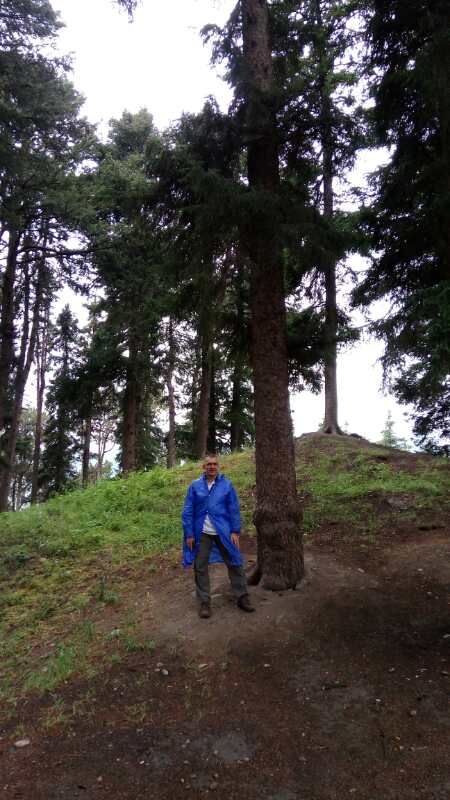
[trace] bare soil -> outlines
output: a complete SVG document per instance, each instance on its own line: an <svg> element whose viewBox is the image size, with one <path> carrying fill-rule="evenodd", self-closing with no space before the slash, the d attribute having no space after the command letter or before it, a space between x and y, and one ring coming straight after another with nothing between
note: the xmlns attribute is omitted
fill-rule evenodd
<svg viewBox="0 0 450 800"><path fill-rule="evenodd" d="M35 800L98 800L139 800L217 797L229 800L336 800L344 797L379 800L450 800L450 528L442 522L439 531L403 530L397 539L389 534L374 547L345 546L338 534L306 547L306 576L298 590L273 595L258 587L251 591L256 613L247 615L235 607L224 567L213 568L213 617L209 620L198 619L192 572L168 566L128 599L138 613L143 630L158 643L154 653L132 653L106 673L66 684L58 694L68 708L87 697L82 715L47 731L41 721L55 696L32 697L20 711L22 729L31 744L16 749L13 728L0 731L0 790L5 798ZM253 559L254 540L243 540L248 562ZM109 610L103 626L112 628L114 611Z"/></svg>

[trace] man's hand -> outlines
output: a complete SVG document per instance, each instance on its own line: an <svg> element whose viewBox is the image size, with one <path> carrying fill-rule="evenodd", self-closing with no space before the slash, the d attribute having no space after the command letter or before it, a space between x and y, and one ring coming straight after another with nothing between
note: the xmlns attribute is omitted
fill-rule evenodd
<svg viewBox="0 0 450 800"><path fill-rule="evenodd" d="M239 539L239 535L236 533L231 533L231 540L234 546L239 550L240 548Z"/></svg>
<svg viewBox="0 0 450 800"><path fill-rule="evenodd" d="M190 537L186 539L186 543L189 549L192 551L194 545L195 539L192 537Z"/></svg>

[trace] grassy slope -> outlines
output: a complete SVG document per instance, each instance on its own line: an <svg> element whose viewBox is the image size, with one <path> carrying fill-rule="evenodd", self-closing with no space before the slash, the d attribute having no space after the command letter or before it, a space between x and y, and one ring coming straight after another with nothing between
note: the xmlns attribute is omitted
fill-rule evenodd
<svg viewBox="0 0 450 800"><path fill-rule="evenodd" d="M107 481L83 491L78 491L20 513L3 515L0 520L0 705L12 716L19 700L31 690L52 690L74 672L89 672L120 660L128 651L155 647L155 642L140 638L136 620L126 607L127 593L138 584L145 584L145 576L160 569L161 559L179 560L180 523L179 517L186 486L199 472L199 464L189 464L171 471L159 469L120 480ZM298 479L305 503L304 526L309 538L331 535L364 541L368 547L376 538L377 532L407 524L431 524L437 508L442 519L449 510L450 468L448 463L429 457L412 455L375 446L356 439L314 435L302 437L297 446ZM254 465L251 451L223 458L223 471L234 481L241 499L245 529L250 533L253 507ZM99 624L107 606L120 607L126 616L119 629L100 634Z"/></svg>

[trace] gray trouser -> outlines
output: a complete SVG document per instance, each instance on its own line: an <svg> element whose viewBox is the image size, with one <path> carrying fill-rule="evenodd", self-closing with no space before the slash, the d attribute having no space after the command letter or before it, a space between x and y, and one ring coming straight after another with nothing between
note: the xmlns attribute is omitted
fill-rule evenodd
<svg viewBox="0 0 450 800"><path fill-rule="evenodd" d="M202 534L197 555L194 563L195 579L197 596L200 602L210 603L210 585L208 565L210 552L213 544L216 544L227 567L231 586L234 594L237 599L248 593L246 578L243 567L233 565L229 554L225 546L223 545L218 536L211 536L206 534Z"/></svg>

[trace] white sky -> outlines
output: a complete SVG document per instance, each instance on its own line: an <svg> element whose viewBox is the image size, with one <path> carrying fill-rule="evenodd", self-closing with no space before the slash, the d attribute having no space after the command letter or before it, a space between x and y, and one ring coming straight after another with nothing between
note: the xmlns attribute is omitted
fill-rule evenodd
<svg viewBox="0 0 450 800"><path fill-rule="evenodd" d="M84 112L91 121L100 125L100 132L106 131L108 121L121 115L124 109L134 112L145 106L153 115L157 127L162 129L186 111L199 111L208 95L215 95L224 110L231 95L228 88L209 65L209 49L202 46L198 31L207 23L223 24L234 5L234 0L173 0L165 3L154 0L144 0L136 12L134 22L130 24L125 13L119 11L112 0L52 0L52 4L66 24L60 35L61 52L73 54L74 64L73 82L86 99ZM366 341L341 354L338 359L339 417L341 424L373 441L379 440L389 410L394 418L396 435L410 439L411 426L405 419L405 409L397 404L394 399L381 393L381 368L377 361L383 352L381 344ZM323 417L324 397L303 393L292 397L291 401L296 435L317 429ZM368 154L357 169L360 176L374 168L376 162L374 154Z"/></svg>

